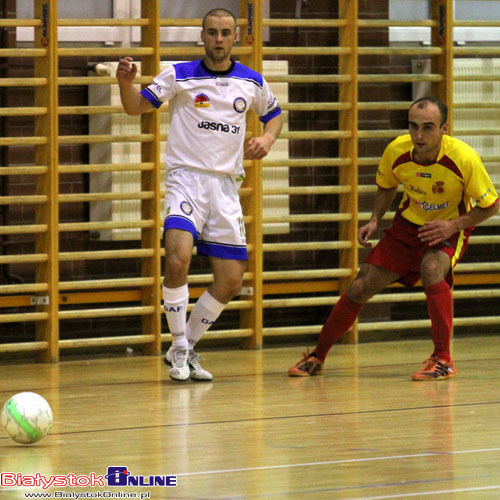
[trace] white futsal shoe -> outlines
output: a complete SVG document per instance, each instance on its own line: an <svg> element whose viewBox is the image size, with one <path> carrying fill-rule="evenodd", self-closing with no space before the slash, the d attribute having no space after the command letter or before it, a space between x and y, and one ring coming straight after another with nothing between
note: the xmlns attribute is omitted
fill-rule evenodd
<svg viewBox="0 0 500 500"><path fill-rule="evenodd" d="M172 345L168 350L165 356L164 360L167 365L170 366L169 372L169 376L174 380L179 381L185 381L189 379L190 375L190 369L188 365L189 352L188 348L184 348L180 347L174 348Z"/></svg>
<svg viewBox="0 0 500 500"><path fill-rule="evenodd" d="M200 355L193 350L190 350L189 353L188 363L190 371L190 375L191 379L198 381L212 381L214 376L200 365Z"/></svg>

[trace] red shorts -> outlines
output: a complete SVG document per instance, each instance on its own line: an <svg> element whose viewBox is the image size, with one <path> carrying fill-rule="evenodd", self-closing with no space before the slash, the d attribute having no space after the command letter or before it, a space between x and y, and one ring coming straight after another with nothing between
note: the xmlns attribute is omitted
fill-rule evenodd
<svg viewBox="0 0 500 500"><path fill-rule="evenodd" d="M384 235L379 242L366 258L366 262L393 272L399 275L398 282L408 287L413 286L420 278L420 263L425 253L431 248L443 251L450 256L452 264L450 271L445 279L451 288L453 281L453 275L452 270L463 255L467 247L471 229L454 234L450 239L438 245L431 247L426 243L421 242L417 233L420 226L411 223L398 214L394 218L392 226L384 231Z"/></svg>

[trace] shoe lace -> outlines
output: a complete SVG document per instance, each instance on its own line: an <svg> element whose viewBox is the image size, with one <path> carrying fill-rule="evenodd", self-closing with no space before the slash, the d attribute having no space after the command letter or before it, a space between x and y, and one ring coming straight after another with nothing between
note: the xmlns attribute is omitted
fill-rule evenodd
<svg viewBox="0 0 500 500"><path fill-rule="evenodd" d="M176 349L173 351L172 362L173 360L173 365L177 367L177 368L181 368L186 364L187 356L187 350L185 349Z"/></svg>
<svg viewBox="0 0 500 500"><path fill-rule="evenodd" d="M190 351L189 356L189 362L195 369L201 368L200 363L200 361L202 358L199 354L194 351Z"/></svg>

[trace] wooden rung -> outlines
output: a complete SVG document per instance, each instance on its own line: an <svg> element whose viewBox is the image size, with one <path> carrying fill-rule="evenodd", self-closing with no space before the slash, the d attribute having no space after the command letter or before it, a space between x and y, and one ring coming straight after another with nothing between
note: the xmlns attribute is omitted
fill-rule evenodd
<svg viewBox="0 0 500 500"><path fill-rule="evenodd" d="M321 131L294 131L282 132L280 135L280 139L288 139L292 140L307 139L322 139L326 140L337 139L343 139L351 137L351 131L326 130Z"/></svg>
<svg viewBox="0 0 500 500"><path fill-rule="evenodd" d="M0 264L10 264L27 263L31 263L44 262L48 261L48 254L17 254L15 255L0 255Z"/></svg>
<svg viewBox="0 0 500 500"><path fill-rule="evenodd" d="M480 263L458 263L455 268L455 272L459 273L470 272L479 272L496 271L500 271L500 262L484 262Z"/></svg>
<svg viewBox="0 0 500 500"><path fill-rule="evenodd" d="M109 229L134 228L144 228L153 227L154 224L152 220L138 220L134 221L114 221L94 222L72 223L63 223L59 224L59 229L61 232L70 231L93 231ZM1 226L0 228L0 234L1 232Z"/></svg>
<svg viewBox="0 0 500 500"><path fill-rule="evenodd" d="M0 87L33 87L46 86L48 81L47 78L0 78Z"/></svg>
<svg viewBox="0 0 500 500"><path fill-rule="evenodd" d="M343 186L306 186L283 188L272 188L264 189L263 192L264 195L280 195L284 194L295 195L323 194L337 194L348 193L352 192L352 187L347 185Z"/></svg>
<svg viewBox="0 0 500 500"><path fill-rule="evenodd" d="M314 167L337 166L348 166L352 163L350 158L309 158L299 159L293 158L295 159L271 160L263 160L262 164L264 168L271 167L281 166L290 167Z"/></svg>
<svg viewBox="0 0 500 500"><path fill-rule="evenodd" d="M0 58L11 57L43 57L47 55L47 49L43 48L36 49L20 48L18 49L0 49Z"/></svg>
<svg viewBox="0 0 500 500"><path fill-rule="evenodd" d="M469 244L499 244L500 242L500 236L496 235L486 236L476 236L472 235L469 240Z"/></svg>
<svg viewBox="0 0 500 500"><path fill-rule="evenodd" d="M81 85L108 85L119 84L115 76L87 76L85 77L59 77L58 82L60 86ZM153 79L153 76L148 76L139 76L134 79L134 83L147 85L151 83Z"/></svg>
<svg viewBox="0 0 500 500"><path fill-rule="evenodd" d="M39 106L40 107L6 107L0 108L0 116L38 116L47 114L47 108Z"/></svg>
<svg viewBox="0 0 500 500"><path fill-rule="evenodd" d="M44 321L49 318L49 314L46 312L37 312L31 313L23 312L25 313L9 314L0 314L0 323L7 323L16 322L23 323L29 321Z"/></svg>
<svg viewBox="0 0 500 500"><path fill-rule="evenodd" d="M303 83L311 84L318 83L347 83L351 81L350 75L340 75L314 74L310 74L298 75L295 74L291 75L270 75L265 77L268 82L274 82Z"/></svg>
<svg viewBox="0 0 500 500"><path fill-rule="evenodd" d="M47 202L48 198L46 195L33 195L29 196L0 196L0 205L24 204L38 204Z"/></svg>
<svg viewBox="0 0 500 500"><path fill-rule="evenodd" d="M273 243L263 244L263 250L268 252L275 251L273 252L290 251L304 251L327 250L331 250L348 249L352 248L352 243L348 241L320 242L301 242L279 243Z"/></svg>
<svg viewBox="0 0 500 500"><path fill-rule="evenodd" d="M408 130L359 130L358 133L358 137L363 139L368 138L395 138L398 136L403 135L408 133Z"/></svg>
<svg viewBox="0 0 500 500"><path fill-rule="evenodd" d="M47 283L33 283L29 284L18 284L0 285L0 294L4 295L7 294L14 294L29 293L44 292L48 290L49 288Z"/></svg>
<svg viewBox="0 0 500 500"><path fill-rule="evenodd" d="M323 326L321 325L310 325L306 326L291 326L283 327L263 328L262 331L264 337L269 337L288 336L314 334L318 334Z"/></svg>
<svg viewBox="0 0 500 500"><path fill-rule="evenodd" d="M497 74L481 74L479 75L454 75L453 78L454 81L496 81L496 83L499 79L499 75Z"/></svg>
<svg viewBox="0 0 500 500"><path fill-rule="evenodd" d="M101 134L94 135L59 135L59 144L88 144L107 143L120 142L118 143L127 142L152 142L154 138L153 134L131 134L123 135Z"/></svg>
<svg viewBox="0 0 500 500"><path fill-rule="evenodd" d="M99 280L67 281L63 281L59 282L59 291L82 290L112 288L131 288L145 286L153 286L155 281L154 278L132 278L107 279Z"/></svg>
<svg viewBox="0 0 500 500"><path fill-rule="evenodd" d="M232 330L210 330L204 335L203 340L213 340L237 338L242 338L251 337L254 332L252 329L236 329ZM162 342L167 342L172 340L171 334L167 333L162 333L161 338Z"/></svg>
<svg viewBox="0 0 500 500"><path fill-rule="evenodd" d="M279 280L301 280L323 278L330 278L347 277L353 274L350 269L342 268L337 268L335 269L326 269L304 270L282 271L267 271L263 272L264 281Z"/></svg>
<svg viewBox="0 0 500 500"><path fill-rule="evenodd" d="M48 226L44 224L39 224L37 225L20 225L4 226L0 226L0 234L21 234L40 233L47 232Z"/></svg>
<svg viewBox="0 0 500 500"><path fill-rule="evenodd" d="M205 54L204 48L200 46L201 47L189 47L184 46L180 47L164 47L160 48L160 55L169 57L176 56L181 56L187 58L202 56ZM232 54L237 56L248 55L253 54L253 48L249 46L250 47L243 47L233 47ZM123 49L121 49L121 53L123 53Z"/></svg>
<svg viewBox="0 0 500 500"><path fill-rule="evenodd" d="M40 19L28 19L10 18L8 19L0 19L0 27L39 27L43 24Z"/></svg>
<svg viewBox="0 0 500 500"><path fill-rule="evenodd" d="M0 137L0 146L18 146L39 145L43 145L47 143L47 137Z"/></svg>
<svg viewBox="0 0 500 500"><path fill-rule="evenodd" d="M59 174L74 173L106 172L121 171L149 171L154 169L154 163L144 162L146 163L129 164L131 163L119 164L108 163L98 164L66 165L59 165Z"/></svg>
<svg viewBox="0 0 500 500"><path fill-rule="evenodd" d="M496 108L500 108L500 102L485 101L481 102L473 101L467 102L457 102L453 105L455 109L483 109Z"/></svg>
<svg viewBox="0 0 500 500"><path fill-rule="evenodd" d="M292 28L300 27L323 28L334 28L343 27L347 25L347 21L344 19L294 19L283 18L279 19L262 19L263 26L268 27L294 27Z"/></svg>
<svg viewBox="0 0 500 500"><path fill-rule="evenodd" d="M62 27L65 26L87 26L91 27L98 26L116 26L120 27L129 26L149 26L149 19L139 18L135 19L125 18L121 18L81 19L79 18L75 19L65 18L67 19L58 18L58 26Z"/></svg>
<svg viewBox="0 0 500 500"><path fill-rule="evenodd" d="M95 202L99 201L120 200L132 200L151 199L155 196L153 192L113 192L109 193L85 193L63 194L59 195L59 203L68 202L87 202L91 201Z"/></svg>
<svg viewBox="0 0 500 500"><path fill-rule="evenodd" d="M412 82L439 82L443 81L443 75L435 74L427 73L429 74L359 74L358 79L359 83L397 83Z"/></svg>
<svg viewBox="0 0 500 500"><path fill-rule="evenodd" d="M197 28L201 27L202 23L202 18L162 18L158 21L160 22L160 26L164 27L175 26L192 26ZM248 20L245 18L237 18L237 27L243 27L248 25Z"/></svg>
<svg viewBox="0 0 500 500"><path fill-rule="evenodd" d="M74 115L109 114L123 113L124 111L123 106L119 105L115 106L106 106L59 106L58 111L59 115L68 115L66 114ZM153 111L152 109L147 111Z"/></svg>
<svg viewBox="0 0 500 500"><path fill-rule="evenodd" d="M500 27L500 21L496 20L469 20L471 21L463 20L455 20L452 26L459 27Z"/></svg>
<svg viewBox="0 0 500 500"><path fill-rule="evenodd" d="M132 316L153 314L156 309L152 306L139 306L135 307L110 308L96 309L89 309L67 310L59 311L59 317L61 320L68 319L98 318L107 317L115 317Z"/></svg>
<svg viewBox="0 0 500 500"><path fill-rule="evenodd" d="M477 55L485 56L496 57L500 56L500 48L496 47L457 47L457 46L453 48L454 55L459 56L479 56Z"/></svg>
<svg viewBox="0 0 500 500"><path fill-rule="evenodd" d="M118 250L98 251L76 252L63 252L59 253L59 261L85 260L114 259L121 258L125 259L130 258L148 258L154 256L154 249L134 249L132 250Z"/></svg>
<svg viewBox="0 0 500 500"><path fill-rule="evenodd" d="M347 55L351 53L351 49L346 47L326 47L322 46L306 47L305 46L299 47L275 47L263 46L262 51L263 55L277 56L290 55L311 55L313 52L315 56L322 55Z"/></svg>
<svg viewBox="0 0 500 500"><path fill-rule="evenodd" d="M264 217L263 220L264 223L282 223L286 222L295 223L326 222L330 222L347 221L352 220L352 215L347 213L341 213L337 214L304 214L285 216L274 216Z"/></svg>
<svg viewBox="0 0 500 500"><path fill-rule="evenodd" d="M0 353L13 352L39 351L47 350L49 345L47 341L38 341L36 342L22 342L14 343L0 344Z"/></svg>
<svg viewBox="0 0 500 500"><path fill-rule="evenodd" d="M362 56L367 55L439 55L443 53L443 49L436 47L417 47L413 48L405 47L358 47L358 54Z"/></svg>
<svg viewBox="0 0 500 500"><path fill-rule="evenodd" d="M358 102L357 106L359 110L408 110L412 102L410 101L379 101L377 102Z"/></svg>
<svg viewBox="0 0 500 500"><path fill-rule="evenodd" d="M357 23L359 28L372 28L401 27L437 27L438 25L437 21L427 19L415 21L394 20L390 19L358 19Z"/></svg>
<svg viewBox="0 0 500 500"><path fill-rule="evenodd" d="M46 174L48 170L46 166L14 166L10 167L0 167L0 175L37 175Z"/></svg>
<svg viewBox="0 0 500 500"><path fill-rule="evenodd" d="M96 338L74 339L64 339L59 341L59 345L60 349L82 348L119 345L133 345L150 343L154 341L154 335L131 335L129 336L106 337Z"/></svg>
<svg viewBox="0 0 500 500"><path fill-rule="evenodd" d="M154 49L150 47L127 47L124 54L124 48L122 47L99 48L89 47L83 47L81 48L58 48L57 52L60 57L71 56L77 56L86 57L90 56L107 57L120 57L124 55L137 57L140 56L149 56L154 54Z"/></svg>
<svg viewBox="0 0 500 500"><path fill-rule="evenodd" d="M281 109L287 111L316 111L347 110L351 108L351 103L323 102L309 102L297 103L280 103Z"/></svg>

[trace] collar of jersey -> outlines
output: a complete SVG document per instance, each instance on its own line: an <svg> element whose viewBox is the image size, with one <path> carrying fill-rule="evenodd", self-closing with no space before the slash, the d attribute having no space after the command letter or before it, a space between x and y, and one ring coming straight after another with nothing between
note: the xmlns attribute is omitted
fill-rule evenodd
<svg viewBox="0 0 500 500"><path fill-rule="evenodd" d="M233 71L235 65L235 61L231 59L231 63L228 69L224 71L214 71L209 69L204 62L203 58L201 61L201 65L205 72L206 72L211 75L215 76L222 75L227 75Z"/></svg>

